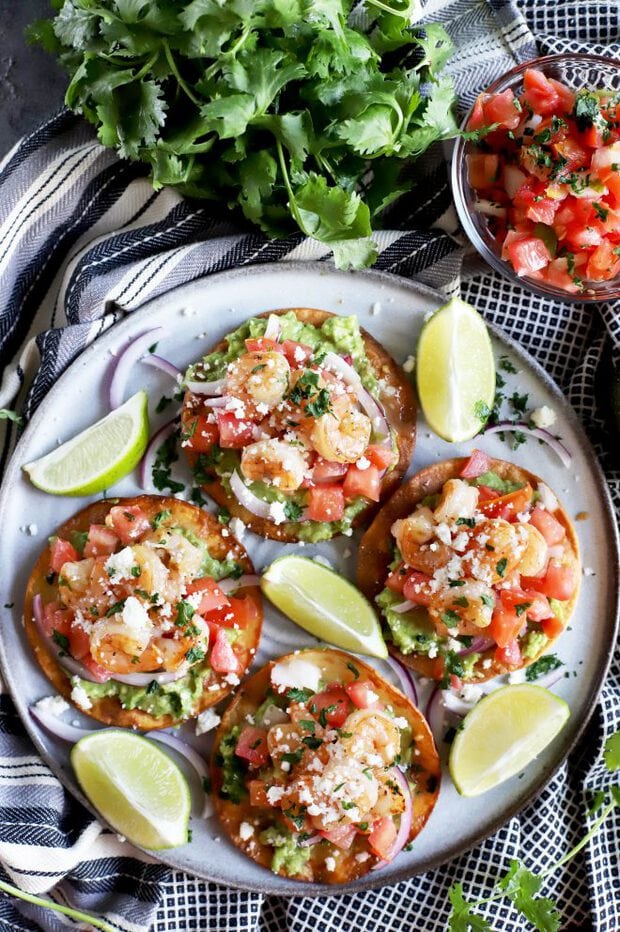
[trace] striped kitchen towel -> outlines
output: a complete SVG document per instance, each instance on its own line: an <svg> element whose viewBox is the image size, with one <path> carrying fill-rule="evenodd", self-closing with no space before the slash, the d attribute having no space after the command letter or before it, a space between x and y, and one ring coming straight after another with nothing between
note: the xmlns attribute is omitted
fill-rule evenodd
<svg viewBox="0 0 620 932"><path fill-rule="evenodd" d="M213 206L181 199L174 191L153 192L140 166L122 162L96 142L92 128L64 111L16 146L0 166L0 352L3 365L0 406L16 406L27 419L68 364L116 320L179 284L231 267L294 259L328 261L327 251L297 235L272 243L256 232L236 228L226 214L215 214ZM278 899L226 889L157 864L99 826L66 792L32 748L8 695L0 695L0 862L5 877L32 893L48 891L55 901L102 914L114 929L135 932L174 930L221 930L225 932L312 932L337 927L344 930L407 929L428 932L445 929L449 907L446 890L456 878L475 890L508 866L511 857L522 857L534 868L560 856L582 833L587 822L587 792L606 785L599 752L605 736L620 726L620 663L617 655L586 741L534 803L483 844L444 867L395 886L342 897ZM620 506L620 473L614 460L604 401L612 362L620 363L620 314L617 307L558 303L526 293L478 264L460 242L443 158L435 151L424 159L418 188L391 209L390 229L377 235L380 252L377 268L416 278L450 293L457 290L538 358L566 392L587 427L601 457L616 504ZM590 49L619 58L617 3L597 0L521 0L520 8L507 0L427 0L424 16L444 22L457 46L450 66L464 109L484 87L514 64L542 52ZM617 868L620 825L610 821L586 850L548 883L548 893L558 900L566 926L610 932L620 928L620 881ZM63 930L76 924L61 916L0 896L0 930ZM491 905L482 911L497 932L521 932L521 921L508 906ZM1 471L14 444L15 426L5 422L0 454Z"/></svg>

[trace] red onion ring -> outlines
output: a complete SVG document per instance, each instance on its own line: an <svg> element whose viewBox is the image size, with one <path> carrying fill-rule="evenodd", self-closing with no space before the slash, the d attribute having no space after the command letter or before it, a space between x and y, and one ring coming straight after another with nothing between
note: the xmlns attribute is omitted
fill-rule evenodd
<svg viewBox="0 0 620 932"><path fill-rule="evenodd" d="M224 594L229 594L234 592L241 588L261 585L260 584L260 577L257 575L243 575L236 579L230 577L218 581L217 585Z"/></svg>
<svg viewBox="0 0 620 932"><path fill-rule="evenodd" d="M534 437L546 443L560 459L565 468L570 468L572 461L572 456L564 444L548 431L542 428L533 427L529 427L527 422L523 421L519 422L502 421L497 424L490 427L485 428L483 432L485 435L502 432L520 432Z"/></svg>
<svg viewBox="0 0 620 932"><path fill-rule="evenodd" d="M434 686L427 703L424 712L424 716L428 723L434 738L437 745L439 745L443 739L444 731L444 709L442 699L442 692L438 684Z"/></svg>
<svg viewBox="0 0 620 932"><path fill-rule="evenodd" d="M479 637L475 637L470 646L458 651L458 656L466 656L475 653L481 653L495 645L495 641L491 638Z"/></svg>
<svg viewBox="0 0 620 932"><path fill-rule="evenodd" d="M371 870L380 870L393 860L401 851L408 841L412 825L413 811L413 802L409 785L403 772L396 766L389 769L389 774L399 786L403 794L405 803L405 809L400 818L400 823L397 835L387 860L382 860L371 868Z"/></svg>
<svg viewBox="0 0 620 932"><path fill-rule="evenodd" d="M320 833L316 833L310 837L298 843L300 848L305 848L316 844L321 841L323 837Z"/></svg>
<svg viewBox="0 0 620 932"><path fill-rule="evenodd" d="M29 709L31 716L48 731L55 736L68 742L75 743L87 734L90 734L99 729L86 729L77 727L65 722L56 716L39 708L34 703Z"/></svg>
<svg viewBox="0 0 620 932"><path fill-rule="evenodd" d="M158 451L160 447L164 442L176 429L176 417L165 424L152 436L142 459L140 466L140 484L143 489L149 491L152 487L152 468Z"/></svg>
<svg viewBox="0 0 620 932"><path fill-rule="evenodd" d="M390 610L395 612L399 614L404 613L415 607L414 602L407 600L390 607Z"/></svg>
<svg viewBox="0 0 620 932"><path fill-rule="evenodd" d="M114 367L109 385L108 395L109 405L112 410L118 407L123 403L127 383L134 364L146 354L149 348L164 332L164 327L156 327L144 332L131 340L114 362Z"/></svg>
<svg viewBox="0 0 620 932"><path fill-rule="evenodd" d="M413 704L417 706L418 702L417 692L414 680L410 670L400 661L392 657L388 657L386 661L398 676L402 687L402 691Z"/></svg>
<svg viewBox="0 0 620 932"><path fill-rule="evenodd" d="M259 498L250 491L236 471L234 471L229 479L231 490L241 505L242 505L250 512L258 517L266 519L270 517L270 503Z"/></svg>
<svg viewBox="0 0 620 932"><path fill-rule="evenodd" d="M181 379L182 375L181 371L173 364L159 355L151 354L147 354L142 357L141 362L159 370L170 376L173 379L177 381Z"/></svg>
<svg viewBox="0 0 620 932"><path fill-rule="evenodd" d="M226 382L226 378L212 381L198 381L194 380L184 381L183 384L192 394L199 395L216 396L221 395L225 387Z"/></svg>
<svg viewBox="0 0 620 932"><path fill-rule="evenodd" d="M328 351L322 365L339 375L343 380L354 392L361 407L372 421L373 429L376 433L390 439L390 429L382 407L363 385L360 377L356 370L341 357Z"/></svg>

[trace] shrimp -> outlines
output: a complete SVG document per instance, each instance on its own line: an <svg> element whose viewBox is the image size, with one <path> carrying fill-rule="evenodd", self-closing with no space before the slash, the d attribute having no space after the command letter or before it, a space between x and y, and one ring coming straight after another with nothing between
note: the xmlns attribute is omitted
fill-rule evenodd
<svg viewBox="0 0 620 932"><path fill-rule="evenodd" d="M410 538L405 521L403 527L398 529L397 542L405 563L411 567L429 576L433 576L436 570L446 565L450 560L453 552L450 547L444 543L436 540L423 544L418 544Z"/></svg>
<svg viewBox="0 0 620 932"><path fill-rule="evenodd" d="M356 759L369 766L387 766L392 764L400 749L400 732L398 726L385 712L375 709L360 709L349 715L343 726L342 746Z"/></svg>
<svg viewBox="0 0 620 932"><path fill-rule="evenodd" d="M172 528L164 528L163 530L152 532L144 541L146 549L160 551L155 555L160 561L167 560L169 574L167 583L180 586L180 580L173 577L182 575L192 578L201 575L201 568L204 561L204 552L202 548L193 543L185 536ZM172 596L168 601L173 601Z"/></svg>
<svg viewBox="0 0 620 932"><path fill-rule="evenodd" d="M274 351L257 351L242 355L229 365L226 380L226 394L233 396L241 402L244 408L243 417L260 420L273 408L282 401L289 387L290 373L290 366L284 354Z"/></svg>
<svg viewBox="0 0 620 932"><path fill-rule="evenodd" d="M340 395L331 395L331 410L315 419L310 425L309 438L314 449L325 459L331 462L354 463L362 456L370 441L372 427L370 418L354 406L349 395L345 393Z"/></svg>
<svg viewBox="0 0 620 932"><path fill-rule="evenodd" d="M520 537L519 527L499 518L494 518L477 525L462 560L467 569L467 574L492 586L508 579L517 567L524 551L524 545Z"/></svg>
<svg viewBox="0 0 620 932"><path fill-rule="evenodd" d="M378 782L378 796L376 804L372 808L372 822L384 816L394 816L403 812L405 808L405 801L402 791L399 786L390 775L389 773L379 771L376 775Z"/></svg>
<svg viewBox="0 0 620 932"><path fill-rule="evenodd" d="M449 523L459 518L474 518L478 502L479 493L477 488L460 479L450 479L445 482L437 505L434 511L434 517L437 523Z"/></svg>
<svg viewBox="0 0 620 932"><path fill-rule="evenodd" d="M428 542L433 538L435 526L433 512L427 506L420 506L408 518L396 520L391 528L391 532L405 561L409 563L408 554L415 558L419 552L420 546Z"/></svg>
<svg viewBox="0 0 620 932"><path fill-rule="evenodd" d="M279 440L274 438L253 443L242 449L240 469L244 477L251 481L262 481L274 486L284 492L292 492L300 488L304 480L309 465L304 447L293 446L285 440Z"/></svg>
<svg viewBox="0 0 620 932"><path fill-rule="evenodd" d="M315 829L329 831L337 822L338 826L357 822L369 813L377 803L379 786L375 777L362 762L350 757L338 757L330 760L320 773L304 771L289 786L286 792L287 802L292 801L305 807Z"/></svg>
<svg viewBox="0 0 620 932"><path fill-rule="evenodd" d="M460 586L443 588L431 596L428 612L440 637L448 637L456 633L467 636L476 636L491 623L495 598L492 589L484 583L477 580L467 579ZM444 620L447 616L453 620L448 623Z"/></svg>
<svg viewBox="0 0 620 932"><path fill-rule="evenodd" d="M528 523L517 526L518 534L525 548L520 559L518 569L520 574L527 576L537 576L542 573L546 565L548 556L548 546L544 538L538 529Z"/></svg>

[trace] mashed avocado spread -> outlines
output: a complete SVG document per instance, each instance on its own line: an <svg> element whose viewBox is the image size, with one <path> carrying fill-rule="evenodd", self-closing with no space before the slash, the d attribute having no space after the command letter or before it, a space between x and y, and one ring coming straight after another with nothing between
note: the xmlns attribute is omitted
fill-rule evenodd
<svg viewBox="0 0 620 932"><path fill-rule="evenodd" d="M420 606L403 613L398 613L392 610L392 606L403 602L403 595L386 588L376 597L376 602L383 611L384 617L390 629L393 642L398 649L404 654L416 652L421 654L436 653L440 639L425 609Z"/></svg>
<svg viewBox="0 0 620 932"><path fill-rule="evenodd" d="M311 853L311 847L302 848L297 846L291 833L276 826L271 826L260 834L259 839L263 844L268 844L274 847L274 852L271 866L272 872L277 873L282 870L290 876L303 874Z"/></svg>

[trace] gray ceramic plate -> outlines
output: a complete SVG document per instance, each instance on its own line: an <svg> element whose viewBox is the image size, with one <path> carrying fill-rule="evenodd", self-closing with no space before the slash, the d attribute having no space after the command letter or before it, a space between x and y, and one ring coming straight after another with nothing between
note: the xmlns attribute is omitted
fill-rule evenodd
<svg viewBox="0 0 620 932"><path fill-rule="evenodd" d="M3 559L0 564L1 601L15 604L12 613L6 610L0 632L0 649L3 671L20 714L37 747L64 785L83 801L69 767L68 746L36 727L28 713L29 705L52 692L27 648L21 621L23 591L32 563L55 527L88 501L50 497L32 487L21 473L21 465L41 455L107 413L104 377L115 354L137 333L161 323L169 335L160 341L158 352L182 368L253 313L269 309L303 305L329 309L341 314L357 313L362 324L401 362L413 351L424 316L441 304L441 298L422 285L380 273L343 274L321 264L285 263L219 274L189 284L153 301L105 334L76 360L44 400L24 434L5 478L0 505L0 525L3 530ZM438 806L410 852L401 854L391 866L344 887L308 886L274 876L241 855L222 835L214 821L199 818L200 794L196 781L192 843L155 856L169 865L230 886L285 895L352 891L400 880L446 861L492 833L538 793L575 743L591 712L608 665L615 637L618 584L615 574L616 531L604 481L584 432L559 390L532 359L498 331L493 334L495 355L509 355L519 374L507 376L509 391L528 392L533 405L549 404L558 414L557 431L573 454L573 466L567 471L549 448L530 441L514 453L495 436L476 441L491 455L512 459L542 477L563 500L571 516L587 511L587 520L576 522L586 571L576 615L557 647L568 675L553 688L570 705L571 717L563 732L525 772L476 800L459 798L446 770ZM256 668L267 659L310 643L314 640L266 605L266 625ZM443 458L469 453L474 444L449 445L431 434L422 421L413 463L416 469ZM344 538L331 543L304 548L307 556L319 552L346 575L354 574L356 538ZM160 396L172 388L166 377L149 367L137 364L127 394L145 386L150 394L152 412ZM246 534L244 540L258 569L287 548ZM136 474L114 487L115 495L134 494L139 490ZM194 738L190 724L183 731L206 755L209 737ZM90 728L92 722L74 711L67 716ZM391 670L378 662L381 671L391 676Z"/></svg>

